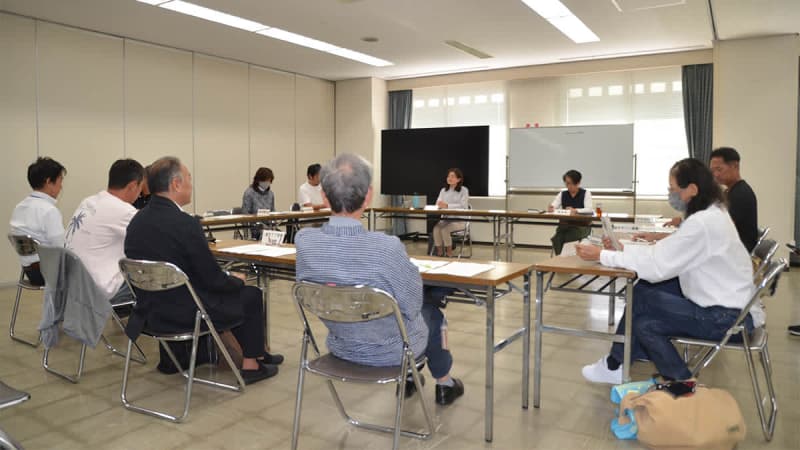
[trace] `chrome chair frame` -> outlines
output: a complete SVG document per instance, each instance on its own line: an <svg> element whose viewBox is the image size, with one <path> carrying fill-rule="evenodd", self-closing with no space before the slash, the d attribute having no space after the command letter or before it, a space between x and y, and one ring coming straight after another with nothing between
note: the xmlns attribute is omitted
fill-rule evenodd
<svg viewBox="0 0 800 450"><path fill-rule="evenodd" d="M0 381L0 409L2 409L22 403L30 399L30 394L13 388ZM22 446L18 443L1 429L0 430L0 448L7 448L10 450L22 450Z"/></svg>
<svg viewBox="0 0 800 450"><path fill-rule="evenodd" d="M754 260L755 267L754 268L754 282L758 282L760 276L762 276L764 271L774 256L779 246L777 242L771 239L761 239L751 252L751 256Z"/></svg>
<svg viewBox="0 0 800 450"><path fill-rule="evenodd" d="M702 354L694 355L696 360L699 355L699 360L692 369L692 375L697 377L702 369L708 366L717 354L723 349L732 349L744 351L745 360L753 387L753 391L763 433L766 441L771 441L774 433L778 408L774 387L772 381L772 370L768 347L768 335L765 326L754 329L752 333L748 332L745 327L745 320L752 306L763 297L774 295L780 275L788 265L786 261L782 259L777 261L771 261L764 272L764 277L757 285L754 295L721 340L715 341L684 337L672 337L673 342L687 346L696 346L708 348ZM768 398L764 399L752 355L753 351L759 353L761 363L768 392ZM742 337L742 343L729 343L730 338L740 333ZM763 401L769 401L770 413L768 418L765 414Z"/></svg>
<svg viewBox="0 0 800 450"><path fill-rule="evenodd" d="M40 335L35 343L19 336L15 332L15 327L21 299L22 290L43 291L45 286L37 286L25 279L24 269L20 267L20 275L17 284L17 291L15 301L12 309L12 313L9 328L9 335L12 340L37 348L41 342ZM29 235L16 235L10 232L7 237L15 251L19 256L30 256L38 253L38 242Z"/></svg>
<svg viewBox="0 0 800 450"><path fill-rule="evenodd" d="M758 236L756 244L754 248L753 252L751 252L751 255L755 255L755 250L761 243L769 233L770 229L769 227L759 227L757 228L758 232Z"/></svg>
<svg viewBox="0 0 800 450"><path fill-rule="evenodd" d="M299 369L291 449L296 449L298 444L303 391L306 372L324 377L340 415L351 425L369 430L393 434L393 450L398 448L400 435L426 440L431 438L435 430L432 416L422 395L418 395L427 425L427 431L415 432L401 429L401 423L405 393L404 387L407 374L411 373L417 392L422 392L422 382L409 341L400 310L395 299L385 291L364 286L331 286L302 281L294 284L292 291L295 305L304 327ZM370 321L392 316L396 320L403 343L403 353L399 366L385 367L371 367L342 360L329 353L322 355L312 332L306 312L326 321L353 323ZM397 383L394 427L389 427L360 421L348 414L332 381L375 384ZM309 344L317 358L308 360Z"/></svg>
<svg viewBox="0 0 800 450"><path fill-rule="evenodd" d="M121 394L121 401L126 409L178 423L183 421L188 417L193 383L198 383L242 393L245 388L245 383L238 369L226 348L203 305L185 273L172 263L123 258L119 262L120 269L131 291L135 296L135 288L143 291L158 292L185 286L194 300L197 309L193 329L175 333L160 333L145 329L142 334L155 338L165 350L176 367L182 368L175 355L167 344L168 341L191 341L192 345L188 370L182 370L181 374L186 380L183 412L178 416L136 405L128 400L127 391L132 348L135 342L129 338L123 375ZM236 384L228 384L195 376L196 361L199 338L211 334L217 348L234 375Z"/></svg>
<svg viewBox="0 0 800 450"><path fill-rule="evenodd" d="M469 243L469 255L466 257L471 259L472 255L471 222L469 220L465 221L465 225L464 229L452 232L451 235L454 243L458 243L460 244L459 248L458 259L461 259L464 253L464 249L468 240ZM471 210L472 206L468 204L468 209Z"/></svg>
<svg viewBox="0 0 800 450"><path fill-rule="evenodd" d="M74 375L64 373L50 366L49 358L52 348L45 348L42 359L42 367L48 372L64 379L74 384L78 383L82 375L85 364L85 357L87 345L83 342L81 345L77 370ZM124 326L113 308L117 307L136 304L134 300L112 305L111 315L114 321L119 327L124 335ZM125 358L125 354L113 346L103 333L99 336L105 347L115 355ZM146 364L147 360L145 354L137 344L136 347L139 355L132 358L137 362L141 364ZM68 249L63 249L71 257L78 261L81 266L83 266L80 270L86 270L86 269L79 257Z"/></svg>

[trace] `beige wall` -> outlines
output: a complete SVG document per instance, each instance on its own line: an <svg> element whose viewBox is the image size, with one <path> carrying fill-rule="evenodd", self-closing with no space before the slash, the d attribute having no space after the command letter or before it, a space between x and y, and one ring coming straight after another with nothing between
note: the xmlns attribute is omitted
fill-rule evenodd
<svg viewBox="0 0 800 450"><path fill-rule="evenodd" d="M758 200L759 224L771 227L770 237L783 243L794 239L795 177L797 140L798 79L798 37L794 35L718 42L714 50L714 146L731 146L740 151L742 159L742 174L755 191Z"/></svg>
<svg viewBox="0 0 800 450"><path fill-rule="evenodd" d="M324 162L334 155L334 83L240 63L0 13L0 148L4 148L4 172L0 205L6 213L6 225L14 207L30 190L25 177L26 168L38 155L54 157L66 166L68 173L58 205L66 223L81 199L104 188L110 163L121 157L132 157L146 165L164 155L178 156L193 171L195 187L194 203L184 209L195 212L240 205L242 193L259 166L271 167L275 172L276 208L287 209L295 200L297 187L305 178L306 166L312 162ZM20 268L9 245L0 245L0 283L14 281Z"/></svg>

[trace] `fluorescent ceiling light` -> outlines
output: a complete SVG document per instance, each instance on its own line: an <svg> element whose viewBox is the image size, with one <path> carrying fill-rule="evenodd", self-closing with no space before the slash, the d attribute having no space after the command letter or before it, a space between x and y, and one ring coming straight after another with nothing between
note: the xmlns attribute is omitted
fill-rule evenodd
<svg viewBox="0 0 800 450"><path fill-rule="evenodd" d="M576 43L596 42L600 40L598 36L593 32L559 0L523 0L521 1Z"/></svg>
<svg viewBox="0 0 800 450"><path fill-rule="evenodd" d="M214 22L251 32L262 30L269 27L260 23L252 21L204 7L180 0L174 0L169 2L160 4L159 6L166 9Z"/></svg>

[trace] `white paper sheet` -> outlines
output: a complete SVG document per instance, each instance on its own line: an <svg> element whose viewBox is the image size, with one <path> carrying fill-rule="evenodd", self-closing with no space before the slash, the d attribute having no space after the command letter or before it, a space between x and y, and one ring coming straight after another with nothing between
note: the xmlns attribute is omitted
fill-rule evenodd
<svg viewBox="0 0 800 450"><path fill-rule="evenodd" d="M493 269L494 265L488 264L458 262L454 261L437 268L428 270L427 273L432 274L445 274L457 276L468 277Z"/></svg>
<svg viewBox="0 0 800 450"><path fill-rule="evenodd" d="M410 258L410 260L418 269L421 274L432 269L438 268L449 263L449 261L433 260L426 260L422 259Z"/></svg>
<svg viewBox="0 0 800 450"><path fill-rule="evenodd" d="M288 247L268 246L260 244L249 244L246 245L228 248L221 250L225 252L252 255L256 255L276 257L281 256L288 255L296 253L296 249L293 247Z"/></svg>

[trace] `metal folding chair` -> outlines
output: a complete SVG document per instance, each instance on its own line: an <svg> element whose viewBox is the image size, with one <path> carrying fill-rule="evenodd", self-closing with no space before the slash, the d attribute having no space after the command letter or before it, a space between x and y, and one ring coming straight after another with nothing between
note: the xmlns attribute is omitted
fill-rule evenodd
<svg viewBox="0 0 800 450"><path fill-rule="evenodd" d="M727 331L724 337L719 341L712 341L686 337L674 337L673 342L689 346L698 346L708 349L696 355L694 359L699 359L692 369L693 376L697 376L702 369L708 366L717 354L723 349L732 349L744 351L745 360L751 380L757 409L765 439L769 442L773 437L777 414L777 402L771 376L772 370L768 347L768 334L765 326L759 327L750 332L745 329L745 320L752 306L763 297L773 295L777 287L777 283L781 274L787 266L787 262L783 259L776 261L771 261L764 272L764 276L757 286L754 294L735 322ZM767 399L763 397L752 353L758 352L768 393ZM731 343L730 338L739 334L742 338L742 343ZM766 417L764 409L764 401L769 403L770 415Z"/></svg>
<svg viewBox="0 0 800 450"><path fill-rule="evenodd" d="M195 302L197 309L193 328L174 333L164 333L145 328L142 333L157 340L178 369L182 366L166 342L191 341L192 346L188 370L180 371L186 380L184 405L182 414L178 416L132 404L128 399L127 390L132 347L135 341L128 339L128 343L122 383L121 399L125 408L141 413L175 422L181 422L188 417L193 383L199 383L219 388L240 392L244 391L245 383L237 367L222 341L207 312L185 273L172 263L128 259L124 258L119 261L120 269L132 292L140 291L159 292L185 286ZM196 377L195 370L199 338L211 334L218 351L224 359L235 377L236 384L226 384L214 380Z"/></svg>
<svg viewBox="0 0 800 450"><path fill-rule="evenodd" d="M0 409L2 409L19 404L30 399L30 394L13 388L0 381ZM12 450L22 449L21 445L18 443L1 429L0 430L0 448L5 448Z"/></svg>
<svg viewBox="0 0 800 450"><path fill-rule="evenodd" d="M15 325L18 314L21 297L23 290L40 291L44 291L44 286L37 286L33 284L25 278L24 270L21 267L17 287L16 296L12 311L11 319L9 327L9 335L12 340L37 348L41 341L39 336L35 343L18 336L15 332ZM8 239L15 251L20 256L30 256L38 254L38 244L30 235L20 235L8 234Z"/></svg>
<svg viewBox="0 0 800 450"><path fill-rule="evenodd" d="M770 229L769 227L758 227L758 236L757 240L756 245L752 254L754 254L755 250L755 248L758 248L759 244L764 240L768 233L769 233Z"/></svg>
<svg viewBox="0 0 800 450"><path fill-rule="evenodd" d="M771 239L763 239L756 245L751 254L754 264L754 282L758 284L759 278L763 273L775 254L779 246L777 242Z"/></svg>
<svg viewBox="0 0 800 450"><path fill-rule="evenodd" d="M45 348L42 359L42 366L46 371L73 383L78 383L83 373L87 345L82 342L80 350L77 370L75 374L66 374L54 368L50 365L49 358L52 348ZM78 256L69 249L61 247L56 247L42 246L42 264L55 263L47 260L51 258L54 260L59 257L60 253L66 253L71 265L69 270L84 272L88 271ZM114 308L132 305L136 302L132 299L130 301L120 302L112 304L111 315L114 322L124 334L124 326ZM118 356L125 357L126 354L114 347L104 334L100 334L100 339L106 348L114 354ZM132 357L135 361L141 364L145 364L147 360L145 355L140 347L136 345L138 356ZM68 290L72 288L68 285L66 286L58 286L58 289Z"/></svg>
<svg viewBox="0 0 800 450"><path fill-rule="evenodd" d="M411 349L399 306L391 295L382 290L363 286L331 286L299 281L293 288L293 298L304 327L296 399L296 404L292 437L292 449L296 449L298 444L303 391L306 372L327 378L327 383L336 405L343 418L352 425L370 430L393 434L393 450L398 448L400 435L421 439L428 439L434 434L434 424L423 395L418 395L427 425L426 432L414 432L400 429L404 400L404 386L406 375L410 372L418 392L422 392L421 378ZM342 360L329 353L322 356L310 326L307 313L330 322L354 323L371 321L391 316L395 318L403 343L403 353L399 365L390 367L373 367ZM333 383L334 381L375 384L397 383L394 427L390 427L363 422L348 415ZM317 357L308 360L309 343Z"/></svg>
<svg viewBox="0 0 800 450"><path fill-rule="evenodd" d="M472 258L472 250L471 227L471 223L469 220L465 222L465 227L464 229L452 232L451 235L454 243L459 245L458 259L462 258L464 253L464 249L468 242L469 249L469 253L468 258ZM472 206L468 204L468 209L471 210Z"/></svg>

